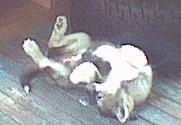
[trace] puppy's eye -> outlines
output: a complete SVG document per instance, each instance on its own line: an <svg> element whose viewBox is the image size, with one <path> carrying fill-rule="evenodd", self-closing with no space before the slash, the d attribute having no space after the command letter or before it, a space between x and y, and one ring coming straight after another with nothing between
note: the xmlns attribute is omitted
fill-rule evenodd
<svg viewBox="0 0 181 125"><path fill-rule="evenodd" d="M98 100L102 98L103 97L98 95L96 98L96 100Z"/></svg>
<svg viewBox="0 0 181 125"><path fill-rule="evenodd" d="M98 93L97 93L96 97L96 101L97 101L103 98L104 96L104 94L100 92Z"/></svg>

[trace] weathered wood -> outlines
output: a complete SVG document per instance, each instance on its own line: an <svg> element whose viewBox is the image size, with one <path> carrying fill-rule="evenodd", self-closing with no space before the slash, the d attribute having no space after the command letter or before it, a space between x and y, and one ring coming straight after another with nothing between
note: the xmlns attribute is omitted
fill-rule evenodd
<svg viewBox="0 0 181 125"><path fill-rule="evenodd" d="M2 112L1 111L0 109L0 125L17 125L21 124L17 122L6 114Z"/></svg>
<svg viewBox="0 0 181 125"><path fill-rule="evenodd" d="M166 77L160 77L159 79L165 83L163 84L168 84L172 85L172 86L177 88L180 89L181 89L181 83L180 79L181 75L181 70L180 73L178 71L177 75L173 74L175 75L171 74L170 74Z"/></svg>
<svg viewBox="0 0 181 125"><path fill-rule="evenodd" d="M59 109L65 112L70 113L76 118L80 120L85 124L87 125L96 124L100 124L106 125L110 124L109 120L107 119L101 119L101 116L93 110L91 110L88 106L87 108L83 106L78 103L78 98L71 96L73 95L68 95L67 93L62 91L62 90L59 91L55 86L53 87L47 83L41 83L43 82L39 79L35 79L32 83L34 84L32 84L34 88L33 93L35 93L37 95L42 97L43 98L52 105L53 105ZM97 120L98 119L100 120ZM107 122L109 123L106 123Z"/></svg>
<svg viewBox="0 0 181 125"><path fill-rule="evenodd" d="M167 84L165 84L164 81L160 80L155 80L154 84L153 91L170 99L173 100L178 103L181 104L181 89L174 87L171 85L173 83Z"/></svg>
<svg viewBox="0 0 181 125"><path fill-rule="evenodd" d="M35 116L32 112L27 110L23 107L15 102L15 100L14 100L0 92L0 102L1 102L0 104L1 110L10 116L14 119L19 123L22 124L33 125L31 124L37 125L44 124L48 125L51 124L37 116Z"/></svg>
<svg viewBox="0 0 181 125"><path fill-rule="evenodd" d="M169 98L165 98L157 94L153 93L152 92L151 97L148 101L149 103L150 104L155 107L156 107L161 110L165 112L166 113L167 113L171 116L177 118L181 120L181 105L180 105L177 103L168 99Z"/></svg>
<svg viewBox="0 0 181 125"><path fill-rule="evenodd" d="M98 124L105 125L113 124L118 125L120 124L117 120L109 118L102 117L94 108L96 108L91 106L85 107L84 107L78 103L78 97L75 96L77 95L72 95L68 93L63 91L62 89L55 87L53 87L44 81L42 84L42 81L40 79L36 79L37 81L35 82L34 80L33 84L34 88L33 93L35 93L43 98L47 101L61 110L65 109L63 110L66 112L68 112L78 119L82 120L86 125ZM138 120L134 121L128 122L128 125L130 124L139 125L143 124L144 125L151 124L147 122L146 121L139 118Z"/></svg>
<svg viewBox="0 0 181 125"><path fill-rule="evenodd" d="M160 110L155 108L148 105L143 105L142 108L139 113L140 116L154 124L159 125L180 125L181 123L181 121L170 116L164 112L160 111Z"/></svg>
<svg viewBox="0 0 181 125"><path fill-rule="evenodd" d="M74 119L68 114L67 114L64 112L57 110L54 106L50 105L45 101L33 94L26 97L23 94L21 90L21 92L17 89L21 89L15 83L7 78L3 77L5 78L1 81L5 84L1 84L0 87L0 91L2 91L5 93L10 97L8 98L12 98L12 100L15 100L15 103L21 105L23 110L29 111L30 113L40 117L44 119L50 123L51 124L63 124L67 123L75 125L81 125L81 123ZM27 123L32 123L29 121L27 121ZM24 124L24 121L23 122Z"/></svg>

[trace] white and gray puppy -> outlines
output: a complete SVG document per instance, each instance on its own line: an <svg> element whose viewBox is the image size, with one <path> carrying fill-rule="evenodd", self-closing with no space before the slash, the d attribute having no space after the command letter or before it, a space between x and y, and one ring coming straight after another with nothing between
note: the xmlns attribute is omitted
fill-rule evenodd
<svg viewBox="0 0 181 125"><path fill-rule="evenodd" d="M101 114L107 115L116 116L118 120L122 123L126 122L132 115L134 111L135 106L137 106L144 102L147 98L149 96L150 90L152 86L152 70L143 51L134 46L130 45L124 45L120 48L114 48L113 47L111 51L109 51L109 56L111 52L115 55L119 50L120 54L118 52L117 56L113 57L113 56L111 58L106 56L106 52L105 51L103 52L104 49L95 51L95 55L103 57L101 58L107 60L110 62L111 66L112 69L107 78L102 84L98 84L94 83L95 88L98 93L98 95L97 104Z"/></svg>

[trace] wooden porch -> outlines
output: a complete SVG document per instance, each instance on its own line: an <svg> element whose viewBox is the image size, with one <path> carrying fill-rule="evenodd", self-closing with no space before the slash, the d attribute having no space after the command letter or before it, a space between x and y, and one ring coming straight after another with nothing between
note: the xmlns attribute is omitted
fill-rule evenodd
<svg viewBox="0 0 181 125"><path fill-rule="evenodd" d="M21 87L19 79L22 74L29 68L34 67L33 61L26 55L24 53L21 48L23 40L28 37L35 39L40 45L43 50L47 50L47 41L52 27L53 21L52 15L42 19L44 23L39 22L36 27L26 28L26 32L20 33L15 32L22 28L12 30L13 36L6 28L0 27L0 125L120 125L120 123L115 119L101 116L94 105L92 105L85 107L79 104L78 100L81 96L81 92L76 90L65 90L53 85L49 84L52 81L40 74L32 80L32 93L26 96ZM130 42L139 45L146 51L153 66L154 76L152 92L147 102L138 109L139 118L136 120L127 122L125 125L181 125L181 60L180 56L181 52L181 47L180 36L172 35L173 34L179 34L177 30L175 30L170 34L172 30L180 26L180 23L168 25L167 32L161 32L156 29L146 30L140 34L132 32L128 34L123 31L120 38L116 37L110 38L110 41L123 42L121 43Z"/></svg>
<svg viewBox="0 0 181 125"><path fill-rule="evenodd" d="M24 54L21 48L22 42L24 38L29 37L36 38L37 41L40 42L41 47L46 49L46 42L48 38L49 31L51 30L51 23L49 23L49 26L47 25L40 26L31 31L26 34L16 36L9 40L1 39L0 46L0 103L0 124L3 125L54 125L62 124L71 125L108 125L112 124L116 125L121 124L115 119L102 117L94 106L84 107L78 103L78 99L80 96L80 92L76 91L72 92L70 91L66 91L58 87L48 84L49 80L44 78L43 76L39 75L32 81L32 93L26 97L20 85L19 78L22 74L24 70L35 65L28 56ZM139 116L138 120L128 122L125 124L132 125L148 125L152 124L161 125L181 125L181 79L180 81L181 73L181 67L178 63L170 62L161 64L160 66L154 69L154 86L152 90L152 93L146 104L145 104L138 110ZM150 56L155 62L161 58L154 55L150 54Z"/></svg>

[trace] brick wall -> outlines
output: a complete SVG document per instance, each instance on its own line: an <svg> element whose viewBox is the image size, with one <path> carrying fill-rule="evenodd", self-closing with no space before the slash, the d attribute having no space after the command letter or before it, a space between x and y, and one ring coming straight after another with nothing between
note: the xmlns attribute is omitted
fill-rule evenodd
<svg viewBox="0 0 181 125"><path fill-rule="evenodd" d="M84 4L81 5L81 0L77 0L80 1L78 4L81 6L81 10L78 12L85 16L83 16L83 20L79 15L77 21L78 19L81 23L77 23L76 24L77 26L74 25L74 29L77 29L86 30L89 32L96 32L100 34L110 34L120 32L121 29L128 30L134 30L134 29L138 30L143 28L158 27L162 28L171 22L172 23L177 20L178 20L180 15L181 15L181 7L178 5L181 5L181 2L174 0L173 1L167 0L84 0ZM82 23L88 23L86 26L87 27L89 26L89 28L81 27ZM72 7L76 10L76 5ZM88 21L86 22L86 16Z"/></svg>

